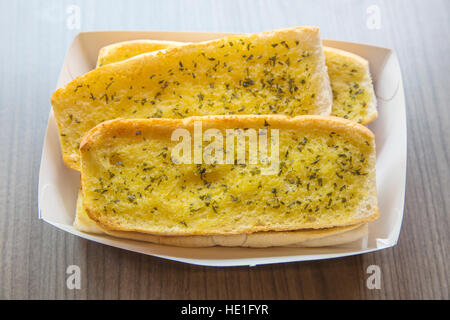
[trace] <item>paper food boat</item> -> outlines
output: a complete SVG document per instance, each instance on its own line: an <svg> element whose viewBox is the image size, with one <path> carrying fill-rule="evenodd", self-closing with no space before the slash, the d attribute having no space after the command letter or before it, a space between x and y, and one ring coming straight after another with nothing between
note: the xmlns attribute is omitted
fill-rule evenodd
<svg viewBox="0 0 450 320"><path fill-rule="evenodd" d="M396 54L390 49L355 43L323 40L324 45L352 52L361 56L369 61L377 98L379 117L369 127L376 135L378 201L381 218L369 224L369 234L366 238L342 246L315 248L294 248L286 247L264 248L236 248L222 247L200 248L182 248L116 238L105 235L93 235L80 232L73 227L77 194L80 183L79 173L66 168L63 163L54 115L50 112L42 156L39 180L39 218L69 233L104 244L136 252L192 264L218 266L253 265L324 259L355 255L383 249L394 246L398 239L402 221L405 189L407 136L404 94L400 69ZM131 31L113 32L89 32L77 34L68 51L56 87L62 87L75 78L95 68L98 52L101 47L121 41L140 39L169 40L187 42L204 41L226 36L220 33L176 32L135 32Z"/></svg>

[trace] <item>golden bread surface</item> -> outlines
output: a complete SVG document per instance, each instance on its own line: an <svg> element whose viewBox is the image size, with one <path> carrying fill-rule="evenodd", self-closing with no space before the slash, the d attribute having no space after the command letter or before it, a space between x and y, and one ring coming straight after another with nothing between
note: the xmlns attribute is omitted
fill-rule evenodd
<svg viewBox="0 0 450 320"><path fill-rule="evenodd" d="M324 47L325 58L333 94L333 102L332 115L352 120L362 124L367 124L375 120L377 116L376 99L371 78L368 61L359 56L352 53L337 49L328 47Z"/></svg>
<svg viewBox="0 0 450 320"><path fill-rule="evenodd" d="M122 61L133 57L140 54L155 51L169 48L179 46L186 43L180 42L171 41L151 40L133 40L131 41L126 41L113 44L103 47L99 52L96 67L100 67L108 64Z"/></svg>
<svg viewBox="0 0 450 320"><path fill-rule="evenodd" d="M260 231L280 231L304 229L316 229L359 224L378 218L375 175L375 145L373 133L363 126L351 121L336 117L308 116L290 117L278 115L267 116L222 116L194 117L183 119L113 120L98 125L86 135L81 146L82 164L82 186L85 206L89 217L107 230L134 231L159 235L222 235L250 233ZM191 132L196 121L201 121L203 130L213 128L223 131L227 129L277 129L279 133L279 171L273 175L261 175L261 164L176 164L171 159L172 150L178 142L171 140L171 135L175 129L183 128Z"/></svg>
<svg viewBox="0 0 450 320"><path fill-rule="evenodd" d="M52 104L59 131L63 155L66 165L79 171L79 144L83 136L92 128L103 121L120 117L127 118L181 118L192 116L227 114L284 114L292 116L307 114L327 114L331 112L332 96L318 29L314 27L298 27L254 34L235 35L212 41L181 46L139 55L121 62L105 65L77 78L52 94Z"/></svg>
<svg viewBox="0 0 450 320"><path fill-rule="evenodd" d="M150 234L128 231L116 231L104 229L97 224L94 220L90 219L83 204L83 195L80 189L78 195L74 227L80 231L93 234L107 234L115 237L159 244L183 247L210 247L214 246L241 247L269 247L284 246L307 247L318 247L339 245L357 240L367 235L368 231L367 224L361 224L341 227L337 227L322 229L308 229L291 231L261 232L257 232L249 234L205 236L159 236Z"/></svg>
<svg viewBox="0 0 450 320"><path fill-rule="evenodd" d="M363 124L367 124L375 120L377 116L376 99L371 78L368 61L358 55L345 51L325 46L324 51L326 64L328 68L328 72L333 93L333 100L332 115L342 117L356 121ZM174 46L180 46L185 43L179 42L172 42L168 43L151 40L136 40L134 41L121 42L114 45L115 50L107 49L103 50L99 56L99 60L105 60L104 64L121 61L137 55ZM126 55L121 53L126 51Z"/></svg>

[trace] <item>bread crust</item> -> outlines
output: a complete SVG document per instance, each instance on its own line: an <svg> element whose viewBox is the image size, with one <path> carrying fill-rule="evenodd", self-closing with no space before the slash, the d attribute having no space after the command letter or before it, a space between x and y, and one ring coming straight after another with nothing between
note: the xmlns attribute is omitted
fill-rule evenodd
<svg viewBox="0 0 450 320"><path fill-rule="evenodd" d="M357 240L367 235L367 224L358 224L353 226L335 227L327 229L283 231L256 232L251 234L221 235L204 236L200 235L196 236L162 236L135 232L117 231L104 229L105 233L115 237L154 243L158 244L182 247L210 247L215 246L260 248L285 246L306 247L319 247L339 245Z"/></svg>
<svg viewBox="0 0 450 320"><path fill-rule="evenodd" d="M363 66L368 66L369 64L367 60L362 57L358 55L344 50L326 46L324 46L324 51L333 52L340 55L348 57L351 59L356 61Z"/></svg>
<svg viewBox="0 0 450 320"><path fill-rule="evenodd" d="M195 121L201 121L203 129L214 128L220 129L231 128L259 128L264 127L264 123L268 123L271 128L319 130L332 130L338 133L344 133L351 139L374 140L374 135L368 128L353 121L331 116L306 116L290 117L282 115L228 115L224 116L215 116L193 117L182 119L118 119L104 122L93 128L84 138L81 144L82 185L83 190L86 176L82 173L87 171L87 164L84 159L90 149L100 145L105 138L115 136L136 138L136 131L140 130L144 134L171 131L177 128L184 128L189 129L193 127ZM162 232L150 231L144 228L134 227L125 227L103 218L91 209L87 203L85 207L88 216L103 228L112 231L129 231L162 235L187 235L186 233L172 232ZM356 217L352 220L352 224L363 224L377 219L379 215L376 200L376 187L371 190L371 199L372 214ZM293 227L259 227L261 228L236 231L194 234L198 235L226 235L248 233L259 231L290 231ZM319 229L343 226L348 225L343 223L334 223L329 225L322 225L315 227ZM370 178L371 185L376 186L374 167Z"/></svg>
<svg viewBox="0 0 450 320"><path fill-rule="evenodd" d="M105 229L98 225L94 220L90 219L85 210L83 203L83 196L80 189L78 196L76 216L74 222L74 226L78 231L94 234L106 234L114 237L147 242L158 244L182 247L208 247L217 246L258 248L283 246L304 247L319 247L339 245L357 240L367 235L368 231L367 224L354 225L348 226L314 230L314 229L274 232L256 232L252 234L227 235L219 236L162 236L135 232L121 231L116 231Z"/></svg>
<svg viewBox="0 0 450 320"><path fill-rule="evenodd" d="M372 131L366 127L353 121L338 117L330 116L307 115L294 117L290 117L285 115L213 115L211 116L195 116L182 119L155 118L149 119L116 119L103 122L91 129L84 137L80 145L80 152L85 151L106 137L117 135L127 135L131 136L135 135L136 130L147 130L143 132L154 132L160 130L165 130L172 131L178 128L192 128L195 121L201 121L203 129L214 128L220 129L245 127L246 128L259 128L263 126L265 120L269 123L272 128L295 129L307 128L322 129L333 129L339 131L346 131L369 140L374 140L374 135Z"/></svg>
<svg viewBox="0 0 450 320"><path fill-rule="evenodd" d="M218 232L187 233L175 232L150 231L146 229L137 227L124 227L101 218L94 213L89 207L84 207L90 219L95 221L96 224L101 228L110 232L116 231L127 232L135 232L141 234L145 234L157 236L170 236L168 237L179 236L183 237L190 236L228 236L250 234L261 232L289 232L297 230L320 230L341 227L347 227L349 224L340 224L336 223L325 225L315 228L293 229L289 227L261 227L256 230L252 229L248 229L240 231ZM373 214L367 217L356 219L354 219L351 225L361 225L375 220L380 216L377 209Z"/></svg>
<svg viewBox="0 0 450 320"><path fill-rule="evenodd" d="M118 62L130 57L123 57L131 50L138 50L142 53L164 49L171 47L184 45L188 43L181 42L160 40L131 40L112 44L101 48L99 52L96 67L97 68L107 64Z"/></svg>

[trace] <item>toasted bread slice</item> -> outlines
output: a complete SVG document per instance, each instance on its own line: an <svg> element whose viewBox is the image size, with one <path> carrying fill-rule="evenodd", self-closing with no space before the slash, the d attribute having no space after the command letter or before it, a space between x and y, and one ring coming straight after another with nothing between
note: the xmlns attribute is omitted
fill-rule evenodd
<svg viewBox="0 0 450 320"><path fill-rule="evenodd" d="M182 118L195 115L228 114L285 114L293 116L305 114L327 114L331 112L332 96L318 29L314 27L298 27L261 33L231 36L212 41L185 45L140 55L130 59L100 67L74 80L63 88L57 90L52 96L52 104L59 131L63 157L67 165L71 168L79 170L79 144L83 136L93 127L103 121L120 117L127 118Z"/></svg>
<svg viewBox="0 0 450 320"><path fill-rule="evenodd" d="M362 124L367 124L373 121L377 118L377 104L370 73L368 61L358 55L345 51L329 47L324 47L325 60L328 68L328 72L333 93L333 100L332 115L342 117L356 121ZM99 54L98 61L104 61L103 64L111 63L121 61L137 55L176 46L180 46L186 44L181 42L169 42L150 40L137 40L122 42L103 48Z"/></svg>
<svg viewBox="0 0 450 320"><path fill-rule="evenodd" d="M333 102L332 115L352 120L362 124L367 124L373 121L377 118L377 104L369 68L369 64L367 60L355 54L334 48L324 47L324 51L333 94Z"/></svg>
<svg viewBox="0 0 450 320"><path fill-rule="evenodd" d="M80 189L78 196L74 226L78 231L94 234L107 234L115 237L141 241L162 244L184 247L236 246L247 247L270 247L281 246L312 247L335 246L355 241L367 235L368 231L367 224L362 224L342 227L338 227L323 229L311 229L291 231L265 232L257 232L249 234L241 235L205 236L160 236L136 232L124 231L112 231L104 229L88 216L83 204L83 195Z"/></svg>
<svg viewBox="0 0 450 320"><path fill-rule="evenodd" d="M99 52L96 67L100 67L108 64L122 61L133 57L140 54L164 49L180 46L187 43L171 41L153 40L133 40L113 44L103 47Z"/></svg>
<svg viewBox="0 0 450 320"><path fill-rule="evenodd" d="M133 231L158 235L221 235L251 233L261 231L282 231L304 229L318 229L359 224L378 218L375 175L375 147L374 136L370 130L352 121L336 117L318 116L301 116L293 118L279 115L267 116L222 116L194 117L183 119L113 120L98 125L86 135L81 146L82 166L82 187L85 205L89 217L108 230ZM229 164L185 164L173 161L179 142L170 140L175 129L184 129L191 134L195 123L201 123L203 130L214 129L227 134L227 129L253 129L261 135L279 135L279 165L273 174L264 174L264 164L248 162L249 152L245 155L245 161ZM199 141L191 140L198 149ZM259 138L259 149L264 140ZM265 128L267 132L259 131Z"/></svg>

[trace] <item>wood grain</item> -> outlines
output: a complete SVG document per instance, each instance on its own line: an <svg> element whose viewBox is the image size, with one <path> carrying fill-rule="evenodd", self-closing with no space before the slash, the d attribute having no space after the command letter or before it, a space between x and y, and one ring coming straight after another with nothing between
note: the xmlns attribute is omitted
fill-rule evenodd
<svg viewBox="0 0 450 320"><path fill-rule="evenodd" d="M247 1L240 0L212 1L22 1L0 2L0 40L2 44L0 64L0 214L0 298L13 299L109 299L330 299L421 299L425 298L449 299L449 266L450 177L449 173L450 115L448 104L450 97L449 21L450 1ZM49 101L68 45L77 32L89 30L164 30L254 32L287 26L318 25L324 38L368 43L393 48L397 52L403 72L408 117L408 163L405 217L399 242L396 247L375 253L333 260L252 267L222 268L198 267L141 255L87 241L65 233L37 219L37 187L41 150L50 105ZM65 269L72 264L80 266L82 273L82 289L67 290ZM366 289L366 268L373 264L380 266L382 273L382 286L380 290ZM74 4L81 9L81 30L71 30L66 27L68 6ZM366 27L367 9L372 4L380 9L381 29L371 30Z"/></svg>

